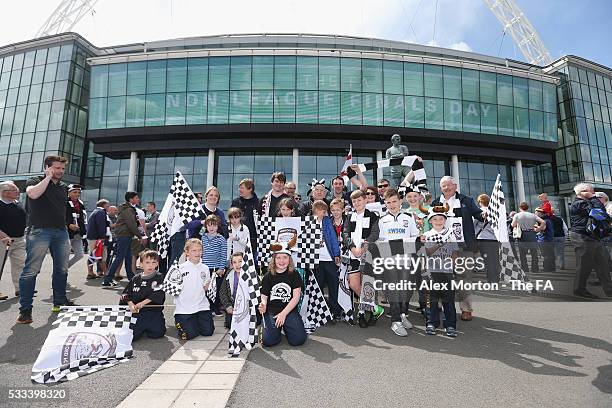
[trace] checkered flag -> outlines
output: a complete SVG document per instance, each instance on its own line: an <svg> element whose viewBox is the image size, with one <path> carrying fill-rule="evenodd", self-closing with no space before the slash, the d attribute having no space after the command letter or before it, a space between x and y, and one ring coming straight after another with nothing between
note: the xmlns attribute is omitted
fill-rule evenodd
<svg viewBox="0 0 612 408"><path fill-rule="evenodd" d="M446 229L441 233L436 232L431 234L432 235L425 235L425 242L430 242L438 244L449 242L452 236L452 232L450 229Z"/></svg>
<svg viewBox="0 0 612 408"><path fill-rule="evenodd" d="M170 239L179 229L197 217L203 214L202 208L190 187L180 172L176 172L173 182L163 208L160 214L158 222L150 238L151 242L156 243L160 254L160 258L167 258Z"/></svg>
<svg viewBox="0 0 612 408"><path fill-rule="evenodd" d="M291 217L285 218L279 217L259 216L255 218L258 237L258 242L259 260L261 265L267 266L270 255L270 247L272 243L276 242L278 231L282 229L278 224L285 223L289 223L297 230L297 240L294 249L296 251L297 261L295 266L304 269L314 269L319 262L317 249L322 237L321 227L316 221L314 216Z"/></svg>
<svg viewBox="0 0 612 408"><path fill-rule="evenodd" d="M520 265L519 261L514 255L510 246L510 242L500 243L500 262L501 266L500 277L504 282L509 283L510 281L517 280L523 282L527 281L526 276Z"/></svg>
<svg viewBox="0 0 612 408"><path fill-rule="evenodd" d="M306 287L305 293L300 312L307 333L312 333L319 327L325 324L333 318L320 288L315 278L313 273L309 273L308 283Z"/></svg>
<svg viewBox="0 0 612 408"><path fill-rule="evenodd" d="M216 274L212 272L211 276L211 280L208 288L205 292L205 294L211 304L215 302L216 301L217 285Z"/></svg>
<svg viewBox="0 0 612 408"><path fill-rule="evenodd" d="M256 326L257 320L256 307L259 303L260 287L251 247L250 243L247 239L243 261L241 275L238 287L234 301L234 308L230 332L228 354L233 357L237 357L243 349L250 350L255 345L258 335Z"/></svg>
<svg viewBox="0 0 612 408"><path fill-rule="evenodd" d="M316 221L315 216L306 216L301 219L302 232L298 235L297 248L299 252L298 257L298 262L297 267L310 270L314 270L315 266L319 263L317 250L320 244L322 237L321 227Z"/></svg>
<svg viewBox="0 0 612 408"><path fill-rule="evenodd" d="M383 169L387 167L402 166L410 167L414 175L412 182L412 187L413 191L417 191L423 194L428 191L426 183L426 173L422 161L418 160L418 156L414 155L401 158L385 159L373 162L363 164L359 164L360 171L364 172L376 169ZM347 170L347 175L349 179L356 176L356 172L350 167Z"/></svg>
<svg viewBox="0 0 612 408"><path fill-rule="evenodd" d="M105 328L107 327L121 329L125 327L132 329L137 317L133 317L131 312L127 309L111 306L105 307L101 306L99 307L62 307L58 316L57 320L51 324L55 327L69 327L92 328Z"/></svg>
<svg viewBox="0 0 612 408"><path fill-rule="evenodd" d="M165 276L164 280L162 284L162 290L169 295L174 296L179 296L182 290L183 282L184 277L186 276L188 272L181 272L179 266L177 259L171 266L167 272Z"/></svg>
<svg viewBox="0 0 612 408"><path fill-rule="evenodd" d="M519 260L515 257L509 242L509 238L506 220L506 213L505 198L500 175L498 173L491 197L487 213L488 221L491 225L497 239L500 243L500 279L506 282L513 280L526 281L526 276L520 265Z"/></svg>
<svg viewBox="0 0 612 408"><path fill-rule="evenodd" d="M32 369L31 381L38 383L52 383L72 380L129 360L133 355L131 344L132 340L132 328L136 321L129 309L123 306L91 306L89 307L62 307L57 319L52 325L52 329L49 334Z"/></svg>

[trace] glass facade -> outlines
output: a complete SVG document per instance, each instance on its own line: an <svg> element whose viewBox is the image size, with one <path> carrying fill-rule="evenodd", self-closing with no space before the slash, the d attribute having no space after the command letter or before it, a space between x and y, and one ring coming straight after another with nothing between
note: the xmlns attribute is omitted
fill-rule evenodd
<svg viewBox="0 0 612 408"><path fill-rule="evenodd" d="M91 112L89 123L90 130L135 127L205 124L267 123L304 123L382 126L460 131L551 141L557 141L557 122L556 89L554 84L538 80L461 68L396 61L359 58L302 56L221 56L217 57L172 59L92 66Z"/></svg>
<svg viewBox="0 0 612 408"><path fill-rule="evenodd" d="M75 41L65 44L0 55L0 174L13 175L39 174L42 169L44 156L51 154L59 154L69 159L66 174L78 180L83 170L83 159L85 156L89 95L90 71L85 59L91 55Z"/></svg>
<svg viewBox="0 0 612 408"><path fill-rule="evenodd" d="M562 136L559 141L559 148L556 153L556 168L560 186L566 184L569 189L576 183L584 180L598 184L608 184L604 188L609 188L612 181L612 74L605 75L601 72L580 64L570 62L562 67L558 73L561 79L561 83L558 89L559 109L559 117Z"/></svg>

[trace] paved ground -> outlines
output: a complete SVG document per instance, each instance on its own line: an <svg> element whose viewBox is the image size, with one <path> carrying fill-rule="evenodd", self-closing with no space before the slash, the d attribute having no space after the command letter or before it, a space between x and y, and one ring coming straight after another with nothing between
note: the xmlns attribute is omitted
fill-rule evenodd
<svg viewBox="0 0 612 408"><path fill-rule="evenodd" d="M69 393L69 401L58 406L107 408L115 407L177 350L179 346L175 331L172 327L168 327L168 336L158 340L144 339L134 343L135 358L125 363L76 380L50 386L34 385L30 382L31 368L57 314L51 312L51 270L50 257L47 257L43 269L37 280L38 295L35 299L33 313L34 323L30 325L20 325L15 323L18 313L18 299L14 297L0 303L0 373L1 387L49 387L66 389ZM118 304L118 295L121 289L100 289L100 279L85 281L85 264L83 259L69 271L69 282L72 287L67 296L80 305L93 305ZM10 273L7 267L0 286L0 292L13 295L14 290L10 281ZM165 311L167 327L173 324L172 311L169 307ZM0 401L0 406L9 406L6 401ZM34 404L30 406L53 406L44 404ZM26 406L22 403L13 406Z"/></svg>
<svg viewBox="0 0 612 408"><path fill-rule="evenodd" d="M576 302L563 295L538 294L534 295L504 292L499 294L479 293L476 300L476 317L473 322L459 324L460 338L425 337L421 317L415 313L410 318L416 325L407 338L399 338L390 332L388 319L381 320L376 326L365 329L340 324L322 328L301 348L291 349L285 342L272 349L255 349L250 353L229 400L228 406L288 406L297 394L300 406L417 406L430 405L451 406L570 407L575 406L612 407L612 303L604 301L592 302ZM210 376L210 367L221 366L216 361L224 359L223 352L200 352L202 359L185 364L172 362L185 360L175 335L170 307L165 310L169 336L159 340L144 339L133 344L136 358L126 363L74 381L50 386L30 384L30 370L56 316L50 312L50 262L46 262L37 282L39 293L34 304L34 325L15 325L19 305L14 297L0 303L0 387L38 387L63 388L69 391L69 401L54 404L28 403L27 406L89 407L116 407L136 389L136 394L160 395L159 404L148 402L147 407L188 405L194 401L201 403L189 406L208 406L202 396L212 394L210 382L201 380ZM99 280L86 282L83 261L69 273L70 297L82 305L116 304L119 290L101 290ZM573 274L567 271L531 277L541 279L554 278L557 287L570 289ZM219 395L226 399L235 377L230 369L221 381ZM0 292L14 293L8 271L0 283ZM166 393L154 389L161 378L164 387L182 389ZM170 373L176 374L175 386L163 380ZM207 350L213 345L203 343L186 347ZM27 405L1 400L0 405L22 407ZM594 293L601 293L601 288L593 288ZM218 348L224 340L219 336Z"/></svg>
<svg viewBox="0 0 612 408"><path fill-rule="evenodd" d="M254 406L259 407L294 406L321 407L340 406L383 407L430 406L465 407L612 407L612 316L611 303L489 302L477 308L477 316L473 321L459 324L460 336L453 340L439 334L435 337L425 336L421 318L414 313L412 319L417 325L406 338L397 337L389 329L389 319L380 320L376 326L362 329L341 324L322 328L309 338L304 347L292 348L285 342L274 348L252 350L229 402L230 407Z"/></svg>

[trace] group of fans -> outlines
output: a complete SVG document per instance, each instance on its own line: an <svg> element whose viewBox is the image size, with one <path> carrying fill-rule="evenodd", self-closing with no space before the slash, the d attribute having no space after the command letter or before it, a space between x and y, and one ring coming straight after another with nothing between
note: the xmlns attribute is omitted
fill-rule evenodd
<svg viewBox="0 0 612 408"><path fill-rule="evenodd" d="M17 323L31 323L35 280L48 250L53 258L53 311L75 304L66 297L67 269L84 256L83 238L88 252L87 279L103 278L102 287L113 288L121 278L119 271L123 265L129 282L120 298L139 318L133 337L162 337L167 329L163 315L165 277L170 266L177 260L180 278L173 291L175 326L181 339L213 335L215 316L225 315L225 328L230 326L246 246L250 245L262 277L259 311L264 329L263 342L267 347L279 343L283 331L291 345L301 345L307 338L299 310L308 276L312 273L321 289L327 288L328 304L334 321L348 320L338 301L338 291L345 289L362 298L364 259L370 244L382 241L414 242L414 252L442 260L412 271L400 268L386 268L384 279L388 282L412 281L417 285L425 278L441 289L418 290L419 309L425 317L425 334L435 335L442 321L447 337L457 337L456 299L459 303L463 322L472 320L472 295L468 290L453 290L449 284L458 277L452 262L443 261L480 255L485 259L484 270L489 282L499 282L499 249L488 215L489 196L482 194L476 200L457 191L457 180L445 175L440 181L441 196L432 201L431 195L410 185L410 173L396 190L387 179L380 179L376 186L369 186L359 166L353 165L355 190L349 193L342 176L333 178L328 187L325 180L313 180L306 200L300 201L294 185L280 172L272 173L270 190L260 199L256 196L253 179L243 179L239 185L239 196L233 200L227 215L219 207L220 193L214 185L196 196L201 205L202 216L185 225L171 237L168 257L161 260L150 237L160 217L153 202L148 203L146 215L139 207L140 199L136 192L126 192L124 203L115 209L106 199L99 200L95 210L87 217L78 185L67 186L61 181L67 160L57 155L45 158L45 175L27 180L27 211L17 201L19 190L12 182L1 182L0 222L1 258L10 258L13 280L21 306ZM571 237L576 246L577 270L574 292L577 296L596 297L585 289L591 270L595 269L605 295L612 296L610 277L610 255L605 245L610 236L610 218L601 196L597 197L591 185L583 183L576 186L576 198L570 209ZM256 215L274 217L314 216L321 229L321 240L317 248L318 263L314 270L305 270L293 264L292 253L295 242L275 242L269 250L270 258L266 267L258 264ZM357 323L363 329L375 323L387 310L381 305L387 303L392 332L403 337L413 326L407 317L412 289L382 290L372 308L357 307ZM521 203L521 212L508 219L516 241L532 243L552 230L552 213L544 201L532 218ZM527 253L532 257L532 273L538 263L537 247L519 245L521 263L527 272ZM447 220L450 216L462 219L460 243L451 237ZM347 269L346 288L340 278L341 264ZM474 270L469 267L460 277L471 281ZM545 253L544 269L550 269L550 255Z"/></svg>

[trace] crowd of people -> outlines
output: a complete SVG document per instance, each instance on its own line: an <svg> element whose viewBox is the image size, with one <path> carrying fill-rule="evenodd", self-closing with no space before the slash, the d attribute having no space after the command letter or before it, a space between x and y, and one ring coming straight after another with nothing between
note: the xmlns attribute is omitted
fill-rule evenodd
<svg viewBox="0 0 612 408"><path fill-rule="evenodd" d="M290 345L301 345L307 338L299 310L308 276L313 274L322 290L327 289L328 303L334 322L344 320L338 298L341 262L346 265L348 286L358 299L362 289L363 259L371 242L400 240L415 242L417 249L428 256L443 259L480 256L484 258L483 270L467 269L460 279L471 281L475 273L483 272L488 282L498 282L500 278L499 243L492 228L489 215L489 195L481 194L475 199L459 192L457 181L449 175L440 179L440 197L434 198L411 186L407 176L398 190L384 177L374 186L369 185L359 167L354 165L353 191L348 191L344 177L336 176L327 186L325 180L312 180L307 198L303 200L296 193L296 185L280 172L271 174L269 191L262 198L256 197L253 179L242 179L238 187L239 196L233 199L227 214L219 207L221 192L213 185L203 193L195 193L201 207L201 216L184 226L170 238L168 258L161 260L150 238L159 218L155 203L150 201L143 211L137 191L128 191L122 204L113 207L107 199L100 199L89 214L80 198L81 186L62 182L67 159L59 156L47 156L44 162L44 175L27 180L25 208L18 200L20 191L12 181L0 182L0 260L10 261L12 281L20 303L18 323L31 324L37 276L48 252L52 258L53 313L75 303L66 296L68 270L87 255L86 279L100 279L101 288L114 288L124 277L120 274L123 267L128 281L120 300L139 316L134 338L146 335L153 338L165 335L163 280L170 266L177 260L182 278L173 296L175 326L181 339L187 340L199 335L208 336L214 332L214 316L225 316L224 326L231 326L234 301L246 246L250 245L261 276L261 298L259 309L264 329L263 342L267 347L279 343L283 331ZM571 240L576 254L575 296L597 298L587 288L589 275L594 271L605 295L612 298L612 284L610 278L612 205L605 193L595 192L589 183L580 183L574 188L576 196L570 207L569 225L558 215L545 194L539 196L541 204L531 213L527 202L520 203L518 212L509 213L507 221L513 249L528 277L541 272L551 272L569 267L565 257L566 240ZM258 238L254 210L260 215L278 217L313 216L321 226L322 238L317 250L319 263L312 271L295 267L288 243L275 243L269 250L271 255L267 267L258 264ZM445 290L417 291L419 307L425 319L426 334L436 335L442 309L445 335L457 337L456 300L459 304L461 321L471 321L474 310L472 294L469 290ZM411 290L384 290L372 308L357 308L357 322L362 329L374 324L387 311L393 333L404 337L413 326L408 317ZM448 283L457 277L456 271L446 263L420 271L412 277L405 270L391 269L385 272L385 279L399 282L402 278ZM446 231L449 216L462 218L462 241L437 242L429 239Z"/></svg>

